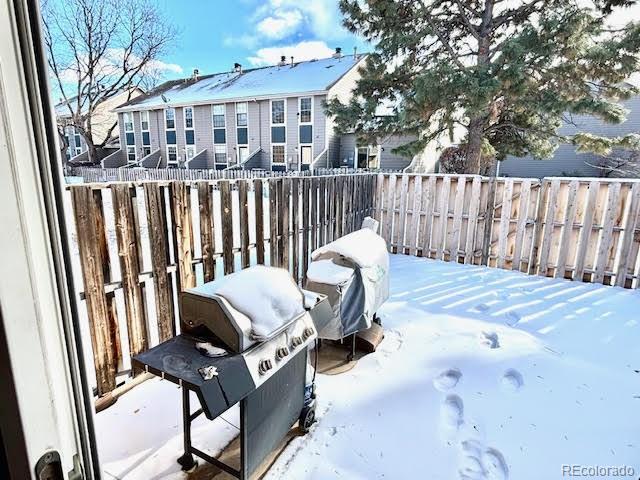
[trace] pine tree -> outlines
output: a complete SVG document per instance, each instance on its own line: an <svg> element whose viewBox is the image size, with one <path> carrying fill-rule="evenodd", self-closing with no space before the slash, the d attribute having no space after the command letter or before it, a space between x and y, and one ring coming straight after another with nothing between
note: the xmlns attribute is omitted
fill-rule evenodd
<svg viewBox="0 0 640 480"><path fill-rule="evenodd" d="M345 105L334 99L327 106L328 112L335 115L340 131L353 131L366 143L391 134L414 134L418 139L398 148L399 153L415 154L433 140L460 128L466 133L461 149L465 157L464 173L486 173L494 162L510 155L550 158L559 143L573 142L578 150L605 154L617 146L638 146L640 142L635 136L614 139L585 134L562 136L557 131L564 122L571 122L573 115L593 115L608 122L623 122L627 113L618 102L639 92L625 81L639 67L640 25L633 23L615 29L607 26L611 12L632 5L636 0L597 0L588 6L584 0L524 0L519 3L506 0L340 0L345 27L375 44L374 51L367 57L352 100ZM392 105L393 114L388 116L375 115L380 104Z"/></svg>

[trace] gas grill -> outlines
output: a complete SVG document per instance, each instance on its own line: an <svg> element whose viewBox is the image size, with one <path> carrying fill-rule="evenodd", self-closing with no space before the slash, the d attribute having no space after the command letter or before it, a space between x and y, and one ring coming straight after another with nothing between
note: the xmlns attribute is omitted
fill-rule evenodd
<svg viewBox="0 0 640 480"><path fill-rule="evenodd" d="M297 292L304 307L291 318L282 318L281 324L267 335L255 333L255 321L220 293L226 289L247 288L247 278L258 271L266 280L271 275L283 275L268 267L258 266L183 292L180 298L181 334L135 357L134 368L142 369L182 386L184 453L178 460L183 470L189 471L197 465L194 455L243 480L248 478L262 462L283 440L297 420L303 432L307 431L315 417L315 394L312 382L307 379L308 350L317 337L317 330L325 325L331 317L331 309L325 296L302 291L294 284L295 290L283 289L281 296ZM203 413L210 421L240 402L240 466L238 470L203 452L191 444L191 422ZM191 412L189 392L194 391L201 405L201 409Z"/></svg>

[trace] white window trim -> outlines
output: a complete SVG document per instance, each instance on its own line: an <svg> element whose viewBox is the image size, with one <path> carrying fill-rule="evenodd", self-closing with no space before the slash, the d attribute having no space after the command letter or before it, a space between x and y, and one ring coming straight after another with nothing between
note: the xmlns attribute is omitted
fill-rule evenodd
<svg viewBox="0 0 640 480"><path fill-rule="evenodd" d="M298 121L299 125L313 125L314 115L314 97L310 96L305 96L307 97L299 97L298 102ZM310 121L308 122L302 122L301 118L301 103L303 99L310 99L311 101Z"/></svg>
<svg viewBox="0 0 640 480"><path fill-rule="evenodd" d="M164 109L164 125L165 133L168 131L175 131L176 129L176 112L174 107L168 107ZM174 127L172 128L167 128L167 111L171 109L174 113L174 117L173 119L174 123ZM165 142L166 140L166 135L165 137Z"/></svg>
<svg viewBox="0 0 640 480"><path fill-rule="evenodd" d="M298 102L298 158L298 170L301 170L303 165L302 158L302 147L311 147L311 160L309 164L313 163L314 157L313 134L314 106L314 96L307 96L305 97L299 97ZM311 98L311 111L310 122L301 122L301 102L303 98ZM304 126L312 126L312 143L301 143L300 138L300 126Z"/></svg>
<svg viewBox="0 0 640 480"><path fill-rule="evenodd" d="M129 164L136 163L138 159L137 151L135 145L127 145L126 148L126 156L127 164ZM130 149L132 150L134 157L133 161L129 159L129 153Z"/></svg>
<svg viewBox="0 0 640 480"><path fill-rule="evenodd" d="M287 99L285 98L279 98L275 99L271 99L270 102L269 116L270 118L270 126L281 126L285 127L285 139L286 137L286 131L287 109ZM284 112L283 123L279 123L275 124L273 122L273 103L278 101L282 101L284 106Z"/></svg>
<svg viewBox="0 0 640 480"><path fill-rule="evenodd" d="M234 107L235 120L236 130L236 151L235 153L236 165L240 164L241 161L240 156L240 147L247 147L247 155L249 154L248 149L249 151L248 145L249 139L248 135L249 129L249 117L248 113L249 107L249 102L235 102ZM246 105L246 126L238 125L238 104L242 104ZM241 144L238 140L238 128L247 128L247 142Z"/></svg>
<svg viewBox="0 0 640 480"><path fill-rule="evenodd" d="M285 131L285 136L284 134L285 142L283 143L271 143L270 156L270 164L272 170L274 165L283 166L288 170L287 159L287 146L286 142L287 134L287 128L286 124L287 118L287 99L285 98L270 99L269 119L270 117L270 127L284 127ZM283 123L273 124L273 103L278 101L282 101L284 108ZM284 146L284 161L281 163L274 163L273 158L273 146ZM269 135L270 140L272 136L272 132L270 128Z"/></svg>
<svg viewBox="0 0 640 480"><path fill-rule="evenodd" d="M150 130L150 115L148 110L144 110L140 111L140 120L141 132L149 132ZM143 115L146 115L147 119L146 121L147 123L147 127L145 130L143 127Z"/></svg>
<svg viewBox="0 0 640 480"><path fill-rule="evenodd" d="M194 130L195 124L195 110L193 106L186 106L184 107L183 108L183 123L185 131L188 130ZM191 127L187 127L186 120L187 120L186 115L186 111L187 109L191 109L192 115L192 125Z"/></svg>
<svg viewBox="0 0 640 480"><path fill-rule="evenodd" d="M226 143L224 144L214 144L213 150L214 158L214 165L227 165L228 167L228 156L227 145ZM220 148L224 147L225 153L225 162L218 162L216 159L216 147L220 147ZM222 127L217 127L220 128Z"/></svg>
<svg viewBox="0 0 640 480"><path fill-rule="evenodd" d="M177 144L167 144L166 146L167 162L167 166L172 165L177 165L179 164L178 157L178 153ZM171 148L175 148L176 154L176 161L174 162L170 161L170 157L169 150Z"/></svg>
<svg viewBox="0 0 640 480"><path fill-rule="evenodd" d="M286 143L272 143L271 145L270 158L271 163L271 167L273 167L273 165L284 166L286 170L287 168L287 160L286 153L287 155L286 147ZM283 161L282 163L276 162L273 161L274 157L273 149L277 146L282 146L284 149L284 154Z"/></svg>
<svg viewBox="0 0 640 480"><path fill-rule="evenodd" d="M123 117L124 129L125 133L133 133L135 132L134 121L134 116L133 112L125 112L123 113ZM127 129L127 124L131 124L131 130ZM127 116L130 120L128 123L127 120Z"/></svg>
<svg viewBox="0 0 640 480"><path fill-rule="evenodd" d="M185 161L189 161L190 159L188 154L188 150L192 149L193 151L193 155L191 158L191 159L197 155L197 150L195 144L191 145L189 145L185 144Z"/></svg>
<svg viewBox="0 0 640 480"><path fill-rule="evenodd" d="M142 158L143 158L151 154L152 153L151 146L149 145L142 145ZM149 153L145 154L144 152L147 148L149 149Z"/></svg>
<svg viewBox="0 0 640 480"><path fill-rule="evenodd" d="M213 129L219 129L224 128L225 130L225 135L226 133L227 124L226 111L226 104L212 104L211 115L211 117ZM221 106L223 107L224 127L216 127L214 121L214 117L215 115L214 111L216 106Z"/></svg>

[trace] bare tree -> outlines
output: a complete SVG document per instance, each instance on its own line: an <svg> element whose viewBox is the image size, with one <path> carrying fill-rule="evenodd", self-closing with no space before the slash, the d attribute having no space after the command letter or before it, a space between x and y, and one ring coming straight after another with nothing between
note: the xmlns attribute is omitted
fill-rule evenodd
<svg viewBox="0 0 640 480"><path fill-rule="evenodd" d="M65 0L61 2L49 0L44 2L42 6L45 47L51 74L68 112L67 125L73 125L87 142L89 161L97 162L97 149L105 146L113 137L117 124L111 125L104 138L95 139L91 120L98 106L118 92L127 91L130 97L136 87L154 82L157 77L159 61L177 35L176 29L166 21L155 5L148 0ZM59 125L59 134L64 137L64 125Z"/></svg>

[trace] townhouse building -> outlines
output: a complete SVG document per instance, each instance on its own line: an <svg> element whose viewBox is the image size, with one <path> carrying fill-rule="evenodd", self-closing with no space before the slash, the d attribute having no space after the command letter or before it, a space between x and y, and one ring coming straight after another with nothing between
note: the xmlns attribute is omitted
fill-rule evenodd
<svg viewBox="0 0 640 480"><path fill-rule="evenodd" d="M278 65L244 70L239 63L229 72L200 76L197 71L189 78L166 82L155 89L115 109L119 118L121 150L103 161L105 167L126 166L223 169L228 168L279 170L304 170L312 167L357 166L384 168L387 162L395 168L402 168L410 164L410 159L391 154L393 144L399 139L387 139L388 145L357 145L354 136L342 142L343 137L336 132L332 117L325 114L325 104L330 97L348 101L359 76L358 68L365 59L362 55L342 55L338 49L331 58L299 62L282 58Z"/></svg>

